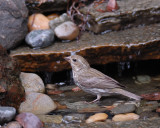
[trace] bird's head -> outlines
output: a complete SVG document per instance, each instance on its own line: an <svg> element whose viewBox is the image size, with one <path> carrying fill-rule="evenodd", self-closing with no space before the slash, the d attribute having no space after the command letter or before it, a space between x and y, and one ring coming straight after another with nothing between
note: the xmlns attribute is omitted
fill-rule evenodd
<svg viewBox="0 0 160 128"><path fill-rule="evenodd" d="M68 61L71 65L71 66L74 71L78 71L82 69L86 69L91 67L90 66L88 62L82 57L78 55L73 55L71 56L63 58Z"/></svg>

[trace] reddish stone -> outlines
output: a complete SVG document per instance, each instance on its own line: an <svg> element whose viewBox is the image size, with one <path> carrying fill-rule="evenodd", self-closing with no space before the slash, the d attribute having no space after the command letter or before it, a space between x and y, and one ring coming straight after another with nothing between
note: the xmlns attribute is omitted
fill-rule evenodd
<svg viewBox="0 0 160 128"><path fill-rule="evenodd" d="M74 87L76 88L72 88L72 91L77 92L81 90L79 87Z"/></svg>
<svg viewBox="0 0 160 128"><path fill-rule="evenodd" d="M25 95L24 88L23 88L19 79L20 69L16 61L10 57L8 55L4 48L1 45L0 47L0 77L0 87L2 91L2 93L0 93L0 105L5 106L11 106L16 108L17 109L18 109L20 104L24 99ZM4 93L5 92L7 93Z"/></svg>
<svg viewBox="0 0 160 128"><path fill-rule="evenodd" d="M140 95L146 100L160 100L160 92L156 92L155 93L145 94Z"/></svg>
<svg viewBox="0 0 160 128"><path fill-rule="evenodd" d="M118 8L119 8L116 0L109 0L108 4L107 5L107 11L111 12L112 11L118 10Z"/></svg>

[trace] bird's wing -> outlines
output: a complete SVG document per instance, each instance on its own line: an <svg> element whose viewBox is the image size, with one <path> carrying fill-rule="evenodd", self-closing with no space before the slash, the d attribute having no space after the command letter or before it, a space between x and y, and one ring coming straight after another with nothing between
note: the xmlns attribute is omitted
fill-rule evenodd
<svg viewBox="0 0 160 128"><path fill-rule="evenodd" d="M87 88L94 88L109 89L116 88L120 88L124 87L124 86L120 84L120 83L108 76L95 69L91 68L87 70L86 70L80 74L80 78L79 76L78 79L79 84Z"/></svg>

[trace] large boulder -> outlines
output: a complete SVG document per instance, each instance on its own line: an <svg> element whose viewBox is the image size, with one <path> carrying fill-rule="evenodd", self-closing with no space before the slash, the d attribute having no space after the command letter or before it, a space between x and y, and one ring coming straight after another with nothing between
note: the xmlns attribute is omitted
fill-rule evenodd
<svg viewBox="0 0 160 128"><path fill-rule="evenodd" d="M25 5L25 1L23 0L1 0L0 3L0 37L1 42L0 43L4 48L9 49L16 47L20 42L20 41L24 39L24 38L27 33L27 21L28 11Z"/></svg>
<svg viewBox="0 0 160 128"><path fill-rule="evenodd" d="M12 106L18 109L20 104L24 99L25 95L24 90L19 79L20 69L17 63L17 61L8 56L8 55L4 48L0 45L0 86L3 87L4 91L2 92L0 92L0 105L5 106Z"/></svg>

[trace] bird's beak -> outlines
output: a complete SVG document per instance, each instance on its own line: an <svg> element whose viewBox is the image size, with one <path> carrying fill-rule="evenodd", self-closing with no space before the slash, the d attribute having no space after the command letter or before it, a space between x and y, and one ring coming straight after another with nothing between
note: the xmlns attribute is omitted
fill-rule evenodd
<svg viewBox="0 0 160 128"><path fill-rule="evenodd" d="M70 63L70 56L66 57L63 58Z"/></svg>

